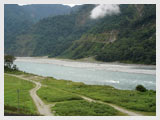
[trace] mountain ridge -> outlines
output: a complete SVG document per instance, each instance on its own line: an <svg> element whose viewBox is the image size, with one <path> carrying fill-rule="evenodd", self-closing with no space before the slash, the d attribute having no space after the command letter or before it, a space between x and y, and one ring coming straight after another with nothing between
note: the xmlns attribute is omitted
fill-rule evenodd
<svg viewBox="0 0 160 120"><path fill-rule="evenodd" d="M156 64L156 16L156 9L155 5L120 5L121 13L116 15L106 16L100 19L93 20L89 16L95 5L81 5L78 10L70 14L60 15L52 17L45 18L41 20L35 24L31 25L30 29L26 33L16 36L15 42L16 48L13 53L9 52L6 54L12 54L16 56L39 56L60 57L64 58L77 59L94 56L98 60L108 62L118 61L134 63L152 64Z"/></svg>

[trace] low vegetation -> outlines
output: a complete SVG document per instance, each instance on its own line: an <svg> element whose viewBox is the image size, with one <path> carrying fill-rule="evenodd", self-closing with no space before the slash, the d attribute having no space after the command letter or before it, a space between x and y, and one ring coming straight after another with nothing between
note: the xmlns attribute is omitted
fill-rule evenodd
<svg viewBox="0 0 160 120"><path fill-rule="evenodd" d="M93 99L96 100L114 104L125 108L128 109L142 113L145 115L155 115L156 113L156 91L150 90L142 91L144 92L134 89L136 90L122 90L116 89L113 87L104 85L87 85L83 83L79 82L75 82L64 80L58 80L54 78L49 77L42 79L37 80L42 83L42 87L37 91L37 93L43 101L44 100L47 104L51 104L52 103L56 105L52 107L52 111L57 115L66 116L64 115L71 116L78 116L85 115L83 116L94 115L98 116L109 115L125 115L119 112L118 112L113 108L107 105L96 103L91 102L91 103L86 101L82 99L79 95L83 95ZM35 111L36 111L30 96L28 92L33 86L34 85L26 81L13 77L6 75L5 76L5 111L11 111L9 112L17 111L17 97L15 97L17 94L16 90L19 89L25 89L25 91L20 93L21 94L25 95L23 98L23 106L21 103L21 109L25 108L25 113L30 114L36 114ZM32 74L20 73L29 77L33 76ZM13 110L9 107L14 107L14 109Z"/></svg>
<svg viewBox="0 0 160 120"><path fill-rule="evenodd" d="M4 81L4 113L10 115L10 114L14 115L38 115L36 111L37 111L35 106L30 95L29 94L29 90L33 88L34 86L35 85L27 81L23 80L20 79L12 76L6 75L5 74ZM18 103L18 94L17 90L19 90L19 106Z"/></svg>
<svg viewBox="0 0 160 120"><path fill-rule="evenodd" d="M93 99L102 101L115 104L126 108L129 109L142 112L153 112L154 115L156 111L156 92L152 90L149 90L145 92L141 92L134 90L123 90L115 89L114 87L103 85L105 86L99 85L86 85L82 83L75 82L63 80L58 80L50 78L47 78L45 82L43 80L42 83L53 88L55 88L78 94L84 95L89 97Z"/></svg>
<svg viewBox="0 0 160 120"><path fill-rule="evenodd" d="M82 98L75 94L70 92L68 92L62 89L56 88L52 86L50 86L46 85L49 87L43 87L38 90L37 93L42 99L43 100L48 104L49 103L56 103L56 104L52 109L52 111L56 111L56 115L65 116L96 116L121 115L125 115L121 113L108 105L104 105L99 103L91 103L84 100L82 100ZM43 80L46 81L48 82L48 80Z"/></svg>
<svg viewBox="0 0 160 120"><path fill-rule="evenodd" d="M82 98L78 96L68 92L58 89L57 89L53 87L43 87L37 91L37 93L44 101L49 102L59 102L64 101L77 100L81 100Z"/></svg>
<svg viewBox="0 0 160 120"><path fill-rule="evenodd" d="M57 103L53 108L52 106L52 110L56 111L56 114L62 116L113 116L118 115L118 111L107 105L97 103L89 102L88 102L84 100L78 100L74 101L70 101L59 103Z"/></svg>

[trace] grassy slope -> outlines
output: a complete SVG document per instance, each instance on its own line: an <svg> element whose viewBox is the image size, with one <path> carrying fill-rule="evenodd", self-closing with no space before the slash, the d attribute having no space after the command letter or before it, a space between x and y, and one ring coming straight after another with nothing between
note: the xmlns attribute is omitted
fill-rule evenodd
<svg viewBox="0 0 160 120"><path fill-rule="evenodd" d="M106 102L115 104L126 108L131 110L138 111L145 113L149 115L155 115L156 109L156 92L154 91L140 92L132 90L119 90L109 86L91 85L86 85L82 83L74 82L63 80L58 80L50 78L49 78L42 82L42 83L47 85L53 88L53 87L56 88L74 93L78 93L89 97L94 99L99 100Z"/></svg>
<svg viewBox="0 0 160 120"><path fill-rule="evenodd" d="M37 115L36 108L32 100L32 99L29 94L29 90L33 88L34 86L35 85L27 81L23 80L20 79L12 76L6 75L5 74L4 81L4 105L5 113L11 114L28 115ZM20 98L19 103L20 101L20 105L19 109L20 108L19 112L17 111L18 105L17 93L17 89L21 90L20 91L19 98Z"/></svg>

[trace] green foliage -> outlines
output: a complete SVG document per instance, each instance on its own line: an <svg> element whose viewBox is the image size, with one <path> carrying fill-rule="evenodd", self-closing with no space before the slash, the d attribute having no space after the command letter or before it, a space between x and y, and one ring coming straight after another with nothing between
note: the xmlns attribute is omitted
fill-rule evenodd
<svg viewBox="0 0 160 120"><path fill-rule="evenodd" d="M9 55L5 55L4 57L4 61L5 63L9 63L13 64L13 62L16 58L13 56Z"/></svg>
<svg viewBox="0 0 160 120"><path fill-rule="evenodd" d="M145 92L141 92L133 90L122 90L116 89L110 86L92 85L86 85L82 83L75 82L63 80L58 80L50 78L46 79L48 80L41 82L44 84L53 88L55 88L67 91L69 92L81 94L87 96L96 100L100 100L106 102L116 104L120 106L124 107L128 109L139 111L148 112L154 112L155 114L156 108L156 92L151 90L149 90Z"/></svg>
<svg viewBox="0 0 160 120"><path fill-rule="evenodd" d="M36 111L37 111L35 106L29 93L29 90L35 86L31 83L27 81L19 79L19 78L14 77L7 75L5 75L4 78L4 109L5 113L11 114L26 115L38 115ZM17 92L18 88L20 90L19 95L19 113L18 110L18 103Z"/></svg>
<svg viewBox="0 0 160 120"><path fill-rule="evenodd" d="M15 4L8 4L4 5L4 40L5 38L4 42L4 46L5 54L15 55L17 53L13 52L17 49L16 41L16 37L27 32L30 28L30 27L33 23L32 19L31 18L27 12L19 6Z"/></svg>
<svg viewBox="0 0 160 120"><path fill-rule="evenodd" d="M13 64L13 63L16 58L13 56L9 55L5 55L4 58L4 70L7 71L17 71L19 69L16 67L17 66Z"/></svg>
<svg viewBox="0 0 160 120"><path fill-rule="evenodd" d="M92 102L90 103L83 100L77 94L86 96L95 100L99 100L105 102L110 103L127 108L128 109L141 112L146 115L155 115L156 109L156 91L150 90L145 91L147 92L141 92L134 90L123 90L115 89L114 87L103 85L105 86L99 85L86 85L83 83L79 82L75 82L64 80L57 80L53 78L49 77L42 80L40 78L39 80L42 84L42 88L39 89L37 93L47 104L53 103L57 103L56 104L51 110L56 111L56 115L87 115L85 116L94 115L125 115L123 114L118 112L111 107L107 105ZM32 88L30 88L30 82L18 79L18 78L5 75L5 106L9 106L4 111L8 111L13 108L15 112L17 103L15 95L16 95L16 91L18 88L21 89L27 89L24 93L20 93L24 95L25 100L22 98L24 102L28 97L29 101L30 101L30 97L28 92L27 91ZM22 73L27 76L30 77L34 75L30 74ZM32 106L31 102L30 105L28 109ZM85 111L87 110L88 112Z"/></svg>
<svg viewBox="0 0 160 120"><path fill-rule="evenodd" d="M72 11L77 11L77 10L79 7L70 8L72 7L61 5L56 4L50 5L30 5L20 6L16 4L8 4L4 5L4 29L5 49L5 53L17 56L28 56L32 55L35 48L34 44L40 44L41 46L41 43L37 43L34 41L36 36L37 40L38 38L41 34L42 33L33 34L34 30L31 29L32 25L34 28L33 23L34 24L43 18L51 16L62 15L68 14ZM26 36L30 36L30 38L26 38ZM27 43L27 45L25 41L29 41ZM45 29L41 28L39 28L43 30ZM57 30L59 29L54 28ZM51 35L50 33L47 34ZM39 26L41 24L40 22ZM48 31L47 31L45 32L50 32ZM52 35L51 38L53 37Z"/></svg>
<svg viewBox="0 0 160 120"><path fill-rule="evenodd" d="M142 85L137 85L136 88L136 90L142 92L146 92L148 90Z"/></svg>
<svg viewBox="0 0 160 120"><path fill-rule="evenodd" d="M118 111L107 105L101 104L100 103L88 102L84 100L77 100L75 101L69 101L61 103L57 103L52 109L54 111L56 111L56 114L62 116L113 116L118 115Z"/></svg>
<svg viewBox="0 0 160 120"><path fill-rule="evenodd" d="M39 21L41 19L51 16L61 15L68 14L73 10L74 11L70 6L66 6L61 4L32 4L28 5L25 5L20 7L22 8L31 16L34 21Z"/></svg>
<svg viewBox="0 0 160 120"><path fill-rule="evenodd" d="M79 100L83 99L78 96L68 92L54 88L55 87L44 87L40 88L37 92L37 93L44 101L49 102L59 102L64 101L75 100Z"/></svg>

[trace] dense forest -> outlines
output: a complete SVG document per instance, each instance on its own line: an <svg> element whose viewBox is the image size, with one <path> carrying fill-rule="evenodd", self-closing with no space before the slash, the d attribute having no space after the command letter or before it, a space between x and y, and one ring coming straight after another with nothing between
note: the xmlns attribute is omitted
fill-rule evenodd
<svg viewBox="0 0 160 120"><path fill-rule="evenodd" d="M72 8L64 5L56 6L44 7L44 10L40 9L43 5L37 7L28 5L24 7L16 5L5 5L5 54L9 54L17 56L39 56L60 57L64 58L77 59L89 57L93 57L97 60L101 61L110 62L117 61L131 63L152 64L156 64L156 5L120 5L120 13L113 15L107 15L101 18L95 19L90 18L91 11L97 6L95 5L87 4L85 5L76 6ZM44 13L49 13L44 15L39 13ZM48 12L46 9L48 8Z"/></svg>

